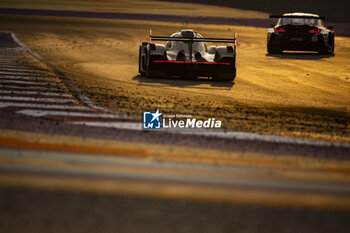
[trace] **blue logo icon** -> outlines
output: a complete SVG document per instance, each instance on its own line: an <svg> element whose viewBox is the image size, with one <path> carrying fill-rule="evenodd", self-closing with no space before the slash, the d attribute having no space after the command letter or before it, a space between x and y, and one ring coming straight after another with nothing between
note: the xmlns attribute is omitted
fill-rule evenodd
<svg viewBox="0 0 350 233"><path fill-rule="evenodd" d="M144 112L143 115L143 128L146 129L160 129L161 127L161 114L158 109L156 112Z"/></svg>

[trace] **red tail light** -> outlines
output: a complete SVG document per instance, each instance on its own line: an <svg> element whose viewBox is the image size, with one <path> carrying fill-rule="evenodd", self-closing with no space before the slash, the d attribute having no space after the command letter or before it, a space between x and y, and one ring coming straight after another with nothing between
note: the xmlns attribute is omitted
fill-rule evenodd
<svg viewBox="0 0 350 233"><path fill-rule="evenodd" d="M223 62L206 62L190 61L176 61L160 60L151 61L154 63L168 63L185 64L207 64L211 65L209 64L218 65L231 65L231 63Z"/></svg>
<svg viewBox="0 0 350 233"><path fill-rule="evenodd" d="M318 27L317 31L316 29L310 30L307 32L312 33L320 33L320 29Z"/></svg>
<svg viewBox="0 0 350 233"><path fill-rule="evenodd" d="M286 30L281 28L274 28L275 32L286 32Z"/></svg>

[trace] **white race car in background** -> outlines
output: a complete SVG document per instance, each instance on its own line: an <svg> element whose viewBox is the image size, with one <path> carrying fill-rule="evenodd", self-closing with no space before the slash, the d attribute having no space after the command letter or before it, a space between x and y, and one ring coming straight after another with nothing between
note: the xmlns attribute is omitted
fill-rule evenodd
<svg viewBox="0 0 350 233"><path fill-rule="evenodd" d="M139 51L139 73L148 77L169 77L173 76L190 77L211 77L216 80L227 81L234 81L236 74L236 69L235 65L236 57L236 36L232 39L212 38L204 38L198 33L190 29L185 29L171 35L170 37L154 36L150 35L150 41L141 43ZM208 47L204 42L225 43L230 43L234 46L212 46ZM160 44L153 44L152 41L167 41L166 45Z"/></svg>
<svg viewBox="0 0 350 233"><path fill-rule="evenodd" d="M321 54L330 54L334 52L334 32L333 27L326 28L323 23L324 17L320 17L319 15L307 13L288 13L281 15L271 15L270 18L278 18L277 24L272 28L268 28L267 49L268 53L281 53L285 50L304 51L316 51Z"/></svg>

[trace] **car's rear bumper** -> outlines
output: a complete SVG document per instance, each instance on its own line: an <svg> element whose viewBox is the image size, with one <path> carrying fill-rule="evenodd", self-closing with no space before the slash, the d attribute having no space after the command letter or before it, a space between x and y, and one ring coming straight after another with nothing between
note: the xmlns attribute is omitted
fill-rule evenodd
<svg viewBox="0 0 350 233"><path fill-rule="evenodd" d="M219 74L235 74L235 68L234 64L230 63L222 62L195 62L173 61L154 61L149 64L149 72L150 76L178 76L201 77L213 77Z"/></svg>
<svg viewBox="0 0 350 233"><path fill-rule="evenodd" d="M323 43L319 36L311 37L288 37L284 36L282 37L276 36L272 38L271 37L268 43L268 46L271 47L277 48L281 50L286 50L315 51L319 50Z"/></svg>

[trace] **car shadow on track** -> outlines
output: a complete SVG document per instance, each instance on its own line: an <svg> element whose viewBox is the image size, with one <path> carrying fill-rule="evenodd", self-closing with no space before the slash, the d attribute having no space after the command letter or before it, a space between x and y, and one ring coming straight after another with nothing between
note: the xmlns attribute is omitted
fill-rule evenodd
<svg viewBox="0 0 350 233"><path fill-rule="evenodd" d="M177 77L155 78L149 78L139 75L135 75L132 79L137 81L143 84L144 85L150 84L151 86L155 86L155 84L159 84L159 86L164 86L164 85L176 87L188 87L202 89L222 88L230 90L235 84L234 82L228 82L216 81L211 79L193 78L192 79L186 78ZM207 84L211 86L209 87L199 86L202 84Z"/></svg>
<svg viewBox="0 0 350 233"><path fill-rule="evenodd" d="M271 54L267 53L266 56L269 57L273 57L281 59L285 59L300 60L320 60L325 58L329 58L335 56L334 54L324 54L326 55L316 53L300 52L282 52L284 53L276 54Z"/></svg>

